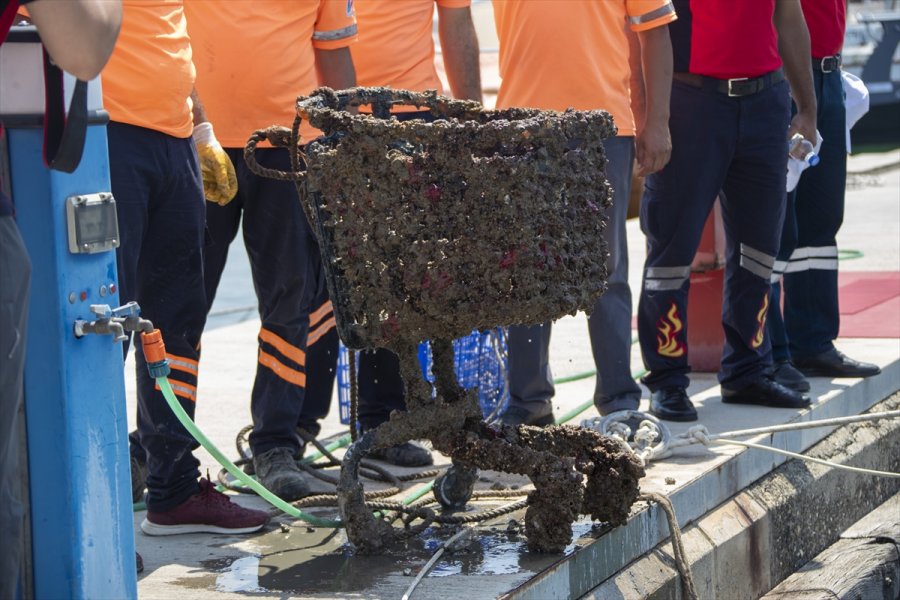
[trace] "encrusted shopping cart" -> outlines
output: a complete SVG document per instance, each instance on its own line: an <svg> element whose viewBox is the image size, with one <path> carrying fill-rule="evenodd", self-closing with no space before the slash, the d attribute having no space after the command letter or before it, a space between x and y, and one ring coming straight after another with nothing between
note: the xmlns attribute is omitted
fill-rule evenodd
<svg viewBox="0 0 900 600"><path fill-rule="evenodd" d="M612 192L604 176L606 162L602 140L616 133L611 117L604 111L485 110L479 103L385 88L359 88L338 92L322 88L297 101L297 117L291 129L274 127L256 132L244 150L248 163L261 174L295 181L307 216L319 241L340 338L350 349L385 347L399 355L409 409L354 442L343 458L339 504L350 540L363 552L375 552L398 535L397 530L368 510L358 476L359 462L369 450L415 439L429 439L435 448L453 458L453 469L436 484L436 496L446 508L466 503L478 468L526 474L536 487L528 496L526 527L530 548L558 552L571 540L571 524L580 512L613 524L623 522L636 496L643 469L618 441L576 427L497 427L483 423L476 390L463 391L455 379L452 340L473 331L505 325L542 323L581 310L589 311L605 288L607 248L603 234ZM254 161L255 146L263 139L291 150L293 173L264 170ZM426 338L432 341L434 388L423 379L417 358L418 343ZM324 135L301 148L298 135L301 119L320 129ZM420 110L429 118L397 120L390 115L395 110Z"/></svg>

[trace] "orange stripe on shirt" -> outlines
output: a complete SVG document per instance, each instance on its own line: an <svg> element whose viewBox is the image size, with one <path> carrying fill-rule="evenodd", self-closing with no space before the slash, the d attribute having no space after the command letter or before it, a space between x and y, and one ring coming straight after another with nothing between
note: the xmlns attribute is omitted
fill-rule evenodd
<svg viewBox="0 0 900 600"><path fill-rule="evenodd" d="M310 314L309 321L309 325L310 329L322 320L328 313L332 312L333 308L331 301L327 300L322 306L312 313Z"/></svg>
<svg viewBox="0 0 900 600"><path fill-rule="evenodd" d="M322 336L335 327L335 319L333 316L313 331L309 333L307 341L307 348L308 348L317 342Z"/></svg>
<svg viewBox="0 0 900 600"><path fill-rule="evenodd" d="M301 366L305 366L305 352L290 344L282 338L264 328L260 330L259 338L263 341L269 344L279 351L283 355Z"/></svg>
<svg viewBox="0 0 900 600"><path fill-rule="evenodd" d="M290 368L278 361L275 357L261 350L259 351L259 363L269 368L279 377L288 382L303 388L305 388L305 382L306 378L305 374L296 370Z"/></svg>

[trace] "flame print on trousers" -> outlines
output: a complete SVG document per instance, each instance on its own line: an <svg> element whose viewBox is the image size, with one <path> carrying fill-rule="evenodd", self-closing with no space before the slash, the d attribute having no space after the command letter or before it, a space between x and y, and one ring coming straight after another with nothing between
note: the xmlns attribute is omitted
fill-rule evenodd
<svg viewBox="0 0 900 600"><path fill-rule="evenodd" d="M675 338L683 329L683 324L679 316L677 306L674 301L672 304L666 315L660 318L657 325L658 333L657 339L658 343L657 350L659 354L666 357L675 358L683 356L686 350L686 346Z"/></svg>
<svg viewBox="0 0 900 600"><path fill-rule="evenodd" d="M757 330L750 344L751 348L758 349L762 344L764 340L765 328L767 313L769 306L769 296L767 293L763 299L762 305L757 315Z"/></svg>

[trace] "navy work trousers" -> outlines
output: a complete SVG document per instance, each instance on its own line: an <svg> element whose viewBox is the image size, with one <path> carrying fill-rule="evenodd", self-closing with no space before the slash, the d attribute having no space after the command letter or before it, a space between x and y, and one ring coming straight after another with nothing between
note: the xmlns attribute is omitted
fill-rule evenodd
<svg viewBox="0 0 900 600"><path fill-rule="evenodd" d="M185 411L193 418L195 406L200 338L206 318L202 252L204 242L205 204L199 165L192 139L177 138L154 130L113 122L108 125L108 138L112 192L116 200L121 246L116 250L120 295L123 304L133 300L140 304L143 317L150 320L161 331L172 370L169 377L174 391ZM143 455L148 465L147 506L152 511L165 511L176 506L198 490L199 462L191 452L199 446L177 419L149 374L140 343L135 342L138 405L137 432L131 436L133 452Z"/></svg>
<svg viewBox="0 0 900 600"><path fill-rule="evenodd" d="M727 240L723 313L725 344L719 376L720 383L738 389L767 371L771 340L765 333L771 278L785 213L787 144L786 137L790 116L790 103L787 83L783 81L750 96L730 97L710 86L698 87L675 80L672 88L670 126L673 150L668 166L647 178L641 205L641 226L647 238L648 250L639 305L638 329L643 358L649 374L643 379L651 390L688 386L687 307L691 266L708 214L721 189L724 193L722 208Z"/></svg>
<svg viewBox="0 0 900 600"><path fill-rule="evenodd" d="M8 215L0 215L0 535L4 547L0 555L0 598L21 598L25 576L26 554L30 549L28 541L28 457L25 434L24 378L26 335L31 277L31 263L13 217Z"/></svg>
<svg viewBox="0 0 900 600"><path fill-rule="evenodd" d="M817 127L824 140L819 152L820 163L804 171L795 190L790 195L776 270L783 270L784 320L778 311L773 312L769 324L772 339L774 360L788 360L792 356L807 357L831 350L839 332L840 318L838 300L838 259L836 237L843 220L847 169L846 114L842 78L839 70L827 73L814 69L814 81L818 104ZM781 284L773 284L773 306L779 307Z"/></svg>
<svg viewBox="0 0 900 600"><path fill-rule="evenodd" d="M589 318L589 333L597 375L593 401L602 415L621 410L633 410L638 408L641 392L630 371L632 296L628 281L628 267L626 221L630 193L634 153L634 138L629 136L621 136L603 141L608 162L606 174L615 194L608 224L604 236L609 246L608 268L609 272L607 291L598 299ZM510 406L518 406L534 414L544 412L539 405L549 402L555 392L549 364L550 322L529 327L513 326L509 328L509 354Z"/></svg>
<svg viewBox="0 0 900 600"><path fill-rule="evenodd" d="M238 195L225 206L208 203L207 222L211 243L207 250L205 265L207 307L212 305L225 265L229 247L241 226L250 264L261 320L257 370L251 398L251 410L254 428L250 435L252 454L258 455L277 447L284 447L296 452L301 444L295 429L298 423L318 434L317 419L327 415L337 358L336 339L319 250L302 208L294 183L259 176L251 172L244 159L242 149L228 148L227 152L235 167L238 181ZM282 148L264 148L256 151L258 164L271 169L290 170L289 152ZM310 402L307 419L299 419L306 400ZM316 390L317 397L310 397L310 390Z"/></svg>

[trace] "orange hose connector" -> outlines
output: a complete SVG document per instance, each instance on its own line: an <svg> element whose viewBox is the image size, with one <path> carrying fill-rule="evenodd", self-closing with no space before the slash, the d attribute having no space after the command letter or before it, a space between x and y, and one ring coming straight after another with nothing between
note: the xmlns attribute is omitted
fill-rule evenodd
<svg viewBox="0 0 900 600"><path fill-rule="evenodd" d="M151 332L141 332L141 339L144 355L150 375L155 378L168 375L170 371L166 353L165 347L161 333L158 329L153 329Z"/></svg>

